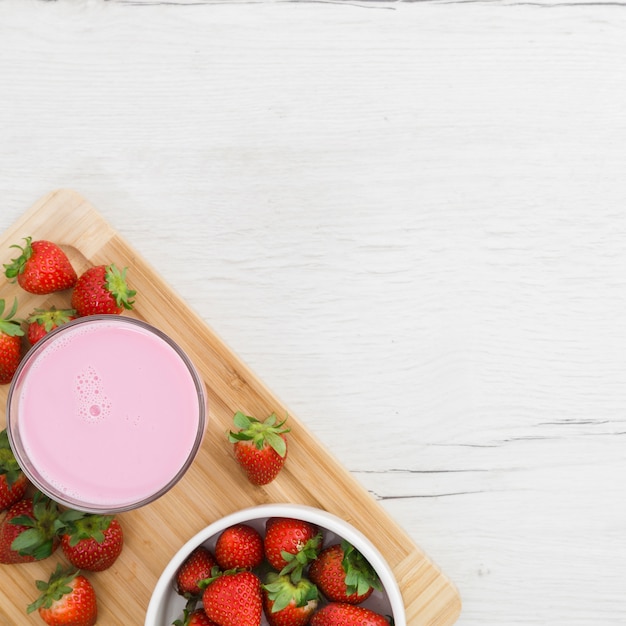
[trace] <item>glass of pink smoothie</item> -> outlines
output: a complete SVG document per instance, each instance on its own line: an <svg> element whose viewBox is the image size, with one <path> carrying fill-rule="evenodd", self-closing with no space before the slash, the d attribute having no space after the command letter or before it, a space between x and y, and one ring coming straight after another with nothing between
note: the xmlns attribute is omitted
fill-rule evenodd
<svg viewBox="0 0 626 626"><path fill-rule="evenodd" d="M116 315L94 315L72 321L53 331L35 344L24 358L11 384L7 404L7 432L18 462L33 484L51 498L68 507L94 513L114 513L137 508L155 500L176 484L191 464L201 444L206 422L206 402L203 382L190 360L179 346L163 332L137 319Z"/></svg>

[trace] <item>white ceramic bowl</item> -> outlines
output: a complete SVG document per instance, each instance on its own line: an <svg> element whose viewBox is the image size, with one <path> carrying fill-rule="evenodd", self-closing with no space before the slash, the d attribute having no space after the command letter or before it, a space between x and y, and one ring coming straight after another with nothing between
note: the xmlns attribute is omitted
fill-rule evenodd
<svg viewBox="0 0 626 626"><path fill-rule="evenodd" d="M174 620L181 617L186 602L175 590L175 577L178 569L190 553L201 544L213 550L217 538L221 532L232 525L239 523L246 523L254 527L263 535L267 519L273 517L287 517L304 520L314 524L324 531L324 547L343 538L350 542L370 563L378 574L383 587L383 592L375 591L362 605L384 615L392 615L396 626L407 626L403 601L397 582L390 567L378 549L359 531L342 519L323 510L303 505L285 504L269 504L244 509L224 517L206 527L184 544L172 558L162 573L153 592L147 611L144 626L170 626ZM267 625L264 616L261 624Z"/></svg>

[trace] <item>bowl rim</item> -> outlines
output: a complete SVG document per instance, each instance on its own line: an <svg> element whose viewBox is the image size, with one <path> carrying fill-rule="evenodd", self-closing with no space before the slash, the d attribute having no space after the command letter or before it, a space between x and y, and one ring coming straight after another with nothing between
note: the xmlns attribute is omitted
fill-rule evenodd
<svg viewBox="0 0 626 626"><path fill-rule="evenodd" d="M392 612L395 626L406 626L406 619L403 598L397 581L387 561L367 536L348 522L335 514L309 505L286 503L270 503L243 508L220 518L202 529L184 543L171 558L162 572L153 590L147 609L144 626L163 626L157 620L159 611L168 591L172 589L172 584L176 572L187 556L198 546L229 526L260 518L283 517L291 517L308 521L349 540L370 563L378 575L388 599Z"/></svg>

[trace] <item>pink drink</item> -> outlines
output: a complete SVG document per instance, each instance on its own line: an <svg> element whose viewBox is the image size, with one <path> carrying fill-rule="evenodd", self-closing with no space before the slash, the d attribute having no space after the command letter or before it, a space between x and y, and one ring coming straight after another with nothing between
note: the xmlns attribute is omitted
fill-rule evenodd
<svg viewBox="0 0 626 626"><path fill-rule="evenodd" d="M67 324L36 344L24 361L12 384L7 415L9 435L19 463L34 483L52 498L73 508L97 512L111 512L135 508L161 495L179 479L195 456L204 431L205 403L202 385L193 365L177 346L159 331L137 320L120 316L92 316Z"/></svg>

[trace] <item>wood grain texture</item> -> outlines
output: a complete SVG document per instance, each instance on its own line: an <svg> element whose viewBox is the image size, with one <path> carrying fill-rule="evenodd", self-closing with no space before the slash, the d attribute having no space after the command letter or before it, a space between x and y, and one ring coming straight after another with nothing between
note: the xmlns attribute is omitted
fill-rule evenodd
<svg viewBox="0 0 626 626"><path fill-rule="evenodd" d="M0 149L1 229L7 228L40 196L63 185L79 190L274 391L457 585L464 600L460 626L624 625L626 564L624 477L626 334L623 323L626 265L626 92L626 15L619 3L559 2L409 2L362 6L351 3L148 3L6 0L0 4ZM354 445L353 429L362 433L366 443Z"/></svg>

